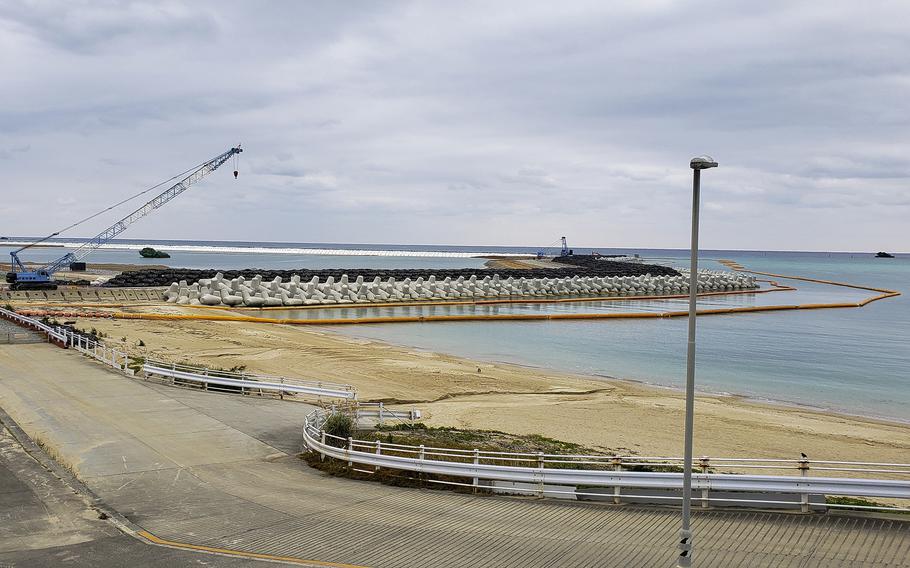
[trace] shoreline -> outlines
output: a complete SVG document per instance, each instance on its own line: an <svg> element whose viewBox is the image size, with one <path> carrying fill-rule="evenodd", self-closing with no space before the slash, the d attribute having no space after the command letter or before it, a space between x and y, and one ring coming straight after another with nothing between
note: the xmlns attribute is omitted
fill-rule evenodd
<svg viewBox="0 0 910 568"><path fill-rule="evenodd" d="M332 328L325 327L317 328L321 332L337 335L341 337L353 338L439 356L450 356L472 361L513 366L536 371L563 373L595 381L627 383L641 387L662 391L668 391L681 396L686 392L683 386L664 384L643 379L638 379L594 373L578 373L559 368L514 361L467 356L429 349L418 346L359 335L354 333L346 334ZM819 413L829 416L840 416L850 419L859 419L910 427L910 417L904 418L883 415L865 414L842 408L829 407L727 391L714 391L696 386L696 396L727 398L750 404Z"/></svg>
<svg viewBox="0 0 910 568"><path fill-rule="evenodd" d="M76 327L94 327L108 335L107 342L127 348L135 355L225 369L242 366L249 372L353 384L361 401L386 401L391 407L421 410L428 425L505 431L514 434L538 434L611 452L645 455L679 455L685 402L680 392L620 379L612 379L471 359L335 333L317 327L305 329L295 326L264 326L242 322L123 320L79 320ZM697 394L696 452L702 455L744 457L797 458L802 451L816 459L897 463L910 456L910 426L899 422L748 401L736 396ZM136 347L140 339L146 347Z"/></svg>

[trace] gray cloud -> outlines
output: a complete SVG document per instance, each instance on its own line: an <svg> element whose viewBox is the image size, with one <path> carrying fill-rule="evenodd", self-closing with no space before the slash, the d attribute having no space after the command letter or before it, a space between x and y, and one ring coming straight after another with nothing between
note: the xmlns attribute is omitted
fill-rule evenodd
<svg viewBox="0 0 910 568"><path fill-rule="evenodd" d="M5 203L5 234L46 233L240 142L244 143L240 180L220 172L135 228L128 236L342 242L415 242L471 244L546 244L565 233L578 245L680 247L686 244L691 175L685 166L692 155L712 152L722 165L705 175L704 246L721 248L848 249L910 249L910 234L903 227L908 212L910 59L910 38L904 30L910 7L894 2L827 2L824 11L808 3L701 1L616 4L610 3L278 2L262 6L239 2L6 3L0 6L0 68L5 80L0 95L0 152L7 186L18 188L16 203ZM868 235L842 229L851 225L876 228Z"/></svg>

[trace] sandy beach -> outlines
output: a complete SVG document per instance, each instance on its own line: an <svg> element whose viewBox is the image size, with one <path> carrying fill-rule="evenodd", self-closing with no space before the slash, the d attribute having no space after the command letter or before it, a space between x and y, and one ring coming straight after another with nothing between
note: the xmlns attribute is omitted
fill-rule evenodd
<svg viewBox="0 0 910 568"><path fill-rule="evenodd" d="M227 368L243 366L249 371L354 384L361 400L381 400L423 410L426 424L499 430L517 434L539 434L612 452L674 456L681 455L683 404L681 393L628 381L600 379L514 365L483 362L338 335L325 329L237 322L109 320L79 320L77 327L95 328L110 336L105 341L115 344L123 339L131 352L153 358ZM801 451L816 459L894 462L910 461L910 425L793 407L758 403L733 396L701 395L697 401L695 454L728 457L798 457ZM146 347L135 346L141 339Z"/></svg>

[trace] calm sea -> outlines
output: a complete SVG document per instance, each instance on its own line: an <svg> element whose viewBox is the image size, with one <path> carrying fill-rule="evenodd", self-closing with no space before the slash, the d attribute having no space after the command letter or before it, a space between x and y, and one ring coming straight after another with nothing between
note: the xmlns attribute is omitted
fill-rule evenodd
<svg viewBox="0 0 910 568"><path fill-rule="evenodd" d="M852 309L794 311L699 317L697 382L700 389L858 414L910 421L910 294ZM337 332L489 361L502 361L599 376L623 378L670 387L682 387L685 374L686 319L671 319L526 322L457 322L414 324L374 324L332 329ZM174 252L171 259L140 259L135 251L100 250L93 253L90 262L148 263L193 268L446 268L482 266L482 259L423 257L331 256L217 252L218 246L239 246L236 242L206 241L126 241L166 248L168 243L210 246L211 252ZM733 259L751 269L788 275L808 276L907 291L910 280L910 254L891 259L874 259L871 254L731 251L702 251L702 267L721 268L716 259ZM611 311L685 309L684 301L637 303L585 303L544 306L531 304L476 308L403 308L307 312L306 317L411 314ZM866 292L782 279L799 291L707 299L702 304L714 306L783 304L834 301L854 301L868 296ZM255 247L486 252L537 252L536 247L474 247L300 243L240 243ZM649 260L675 266L687 266L688 251L602 248L603 253L638 253ZM23 260L46 261L62 255L61 249L31 249ZM10 248L0 247L5 261ZM288 318L304 316L289 310Z"/></svg>
<svg viewBox="0 0 910 568"><path fill-rule="evenodd" d="M702 391L736 394L754 398L910 422L910 296L904 295L853 309L791 311L715 316L698 318L697 383ZM524 321L361 325L337 330L343 333L490 361L502 361L593 375L630 379L658 385L682 388L685 379L686 319ZM705 258L731 258L754 270L851 282L905 291L910 280L910 256L902 255L894 259L877 259L862 254L703 251ZM699 305L747 305L842 301L855 301L869 295L865 292L795 281L780 280L800 289L796 292L782 292L707 300ZM559 305L550 310L662 309L671 303L653 303L643 306ZM689 256L682 251L638 251L645 257L659 257L672 265L686 265ZM708 259L701 266L721 269L719 264ZM675 302L674 309L685 309L685 302Z"/></svg>

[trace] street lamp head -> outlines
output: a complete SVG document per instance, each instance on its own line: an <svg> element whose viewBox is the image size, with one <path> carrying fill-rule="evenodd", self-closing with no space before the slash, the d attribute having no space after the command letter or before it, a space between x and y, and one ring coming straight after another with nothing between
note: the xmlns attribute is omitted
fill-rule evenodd
<svg viewBox="0 0 910 568"><path fill-rule="evenodd" d="M699 170L717 167L718 163L711 157L707 155L703 155L692 158L690 162L690 167L695 170Z"/></svg>

